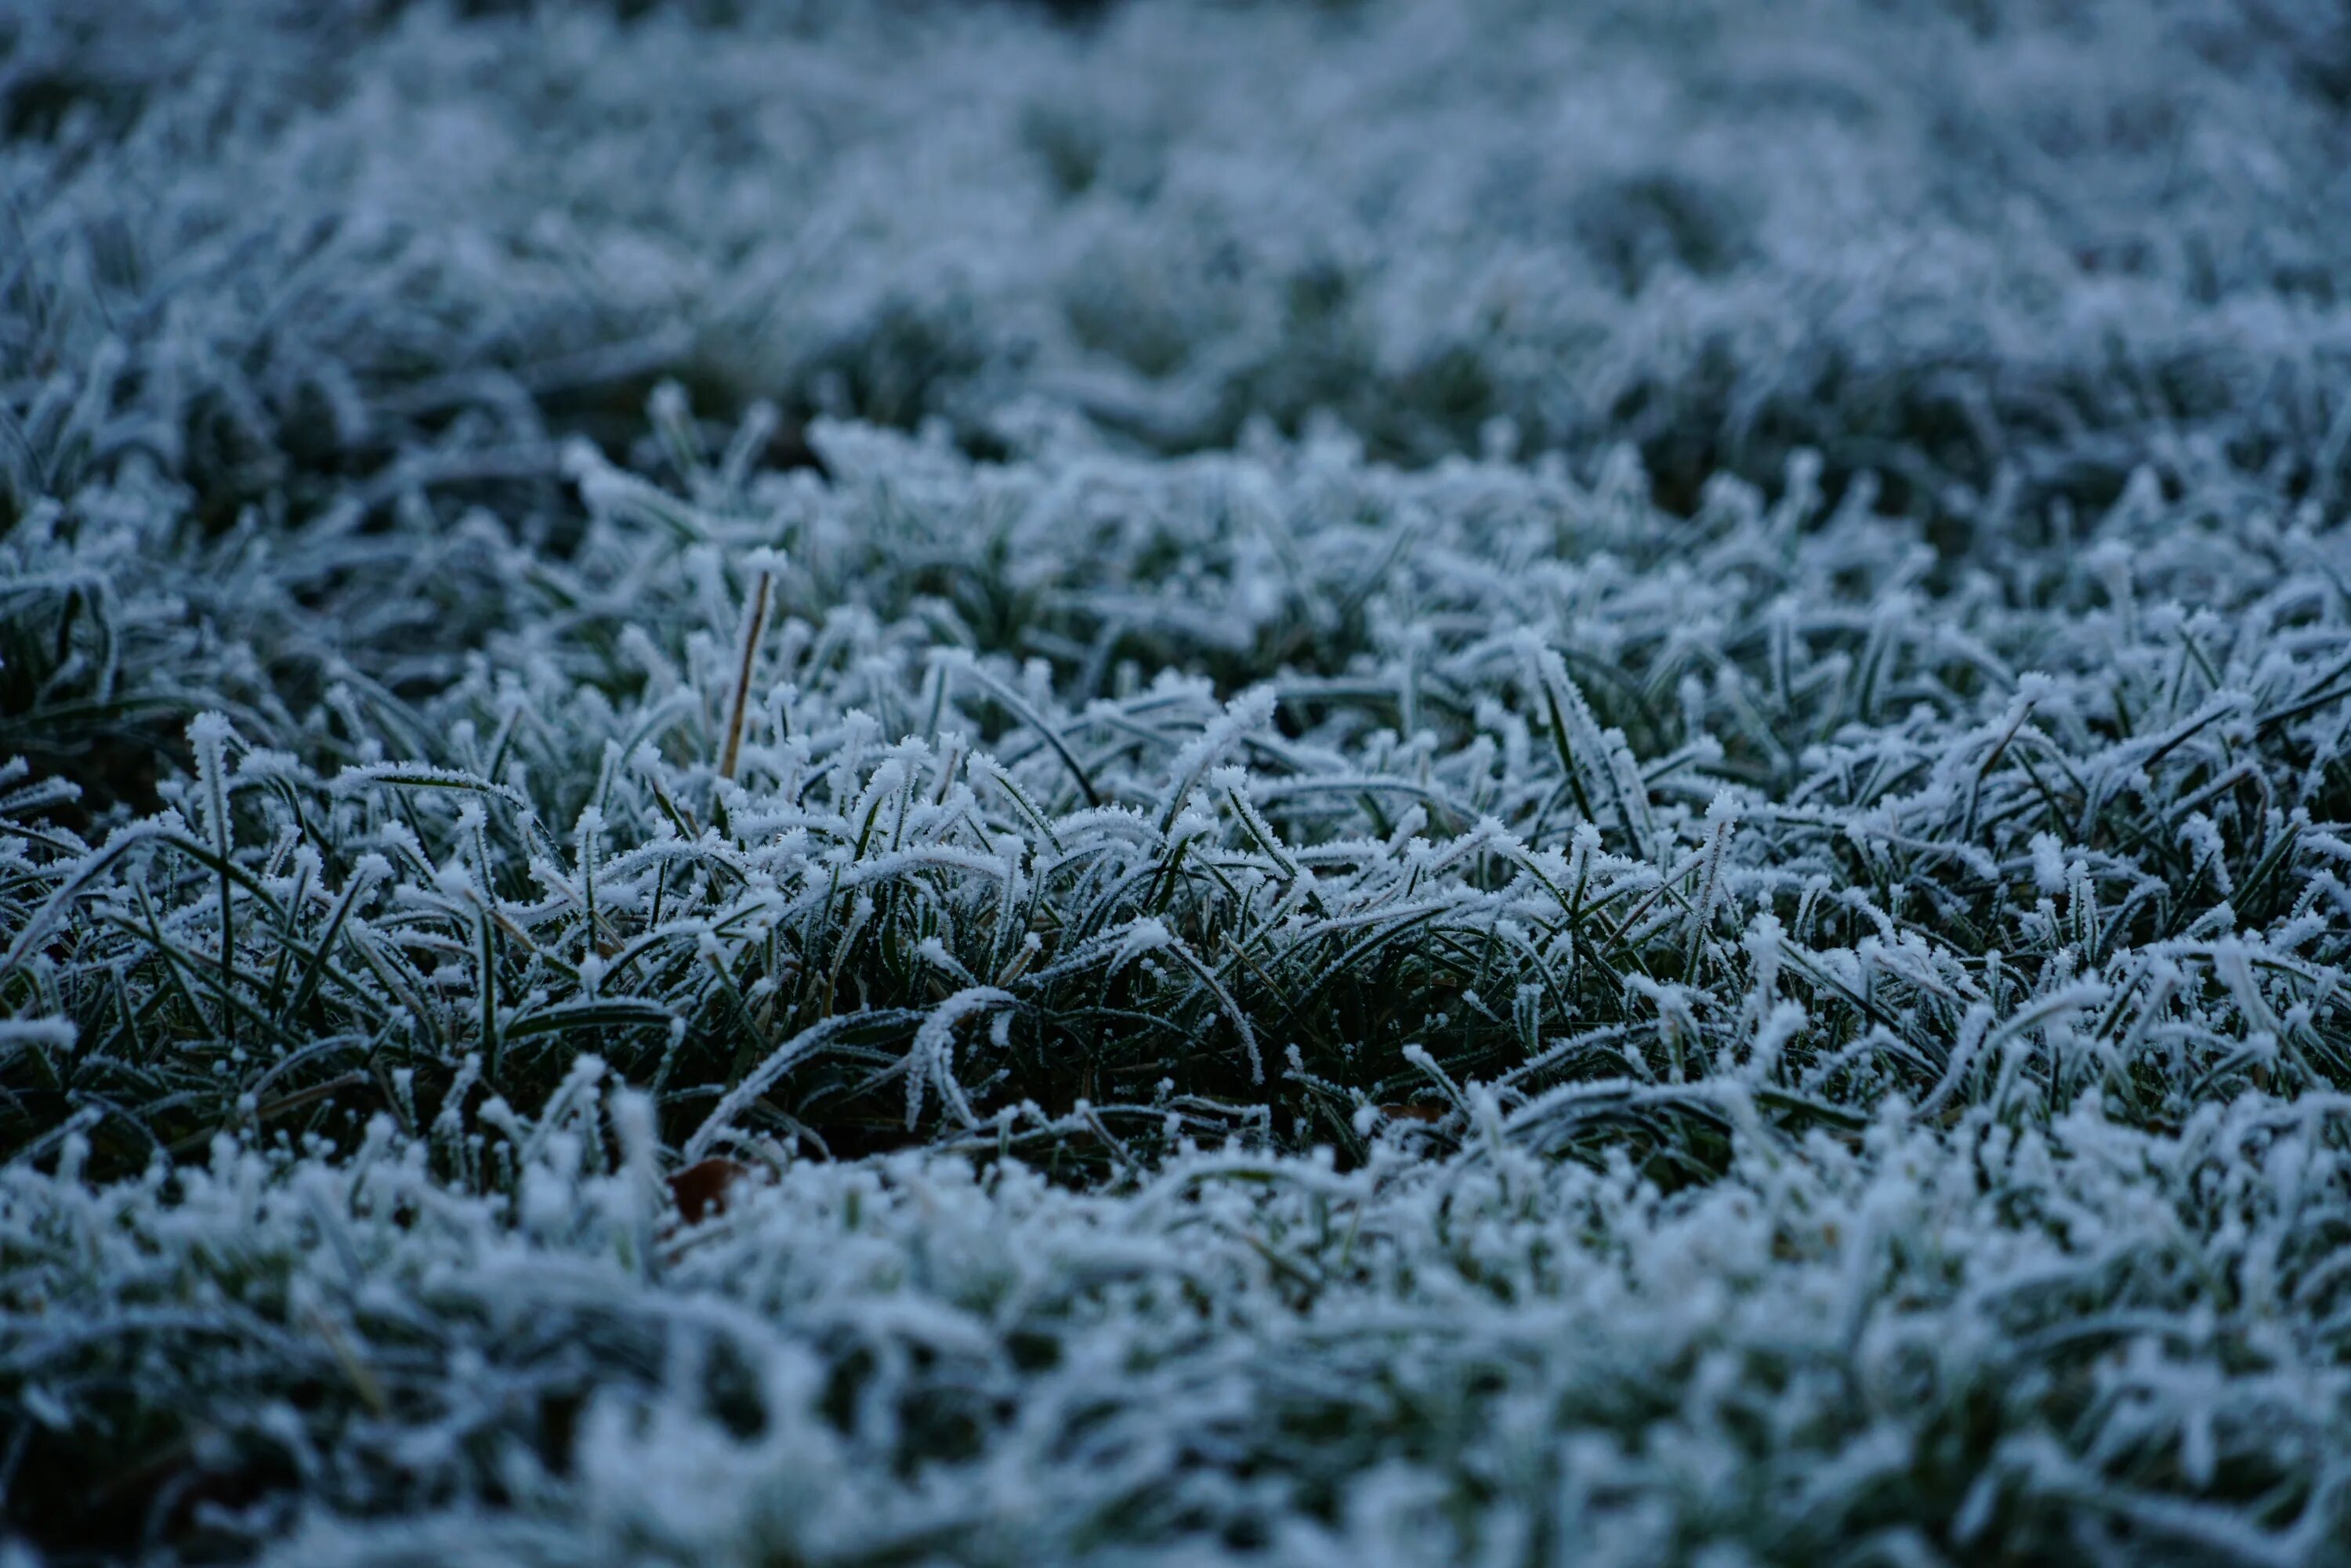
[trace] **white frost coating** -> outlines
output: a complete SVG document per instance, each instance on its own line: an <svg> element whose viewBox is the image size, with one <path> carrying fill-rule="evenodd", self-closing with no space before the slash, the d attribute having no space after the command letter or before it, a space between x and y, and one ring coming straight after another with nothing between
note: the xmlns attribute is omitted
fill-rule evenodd
<svg viewBox="0 0 2351 1568"><path fill-rule="evenodd" d="M1866 4L1545 5L1514 0L1129 1L1075 28L1016 5L565 6L120 2L17 6L0 27L0 1521L57 1558L399 1563L2340 1563L2351 1529L2351 175L2339 153L2351 36L2318 0Z"/></svg>
<svg viewBox="0 0 2351 1568"><path fill-rule="evenodd" d="M967 1128L977 1124L971 1106L953 1071L954 1029L964 1018L998 1008L1019 1005L1017 997L996 987L976 986L957 991L934 1009L916 1030L909 1049L906 1125L910 1132L919 1124L925 1087L935 1086L954 1113L959 1125Z"/></svg>

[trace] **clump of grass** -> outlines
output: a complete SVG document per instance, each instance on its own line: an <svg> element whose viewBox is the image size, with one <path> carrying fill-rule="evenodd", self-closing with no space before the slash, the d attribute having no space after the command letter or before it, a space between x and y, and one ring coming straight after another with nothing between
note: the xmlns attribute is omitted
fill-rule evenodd
<svg viewBox="0 0 2351 1568"><path fill-rule="evenodd" d="M381 1109L428 1120L456 1089L536 1105L587 1046L652 1091L665 1138L857 1152L917 1136L1029 1148L1083 1120L1119 1155L1236 1132L1361 1152L1366 1106L1447 1103L1441 1075L1492 1082L1506 1101L1570 1104L1585 1083L1682 1098L1727 1071L1769 1086L1774 1113L1838 1122L1896 1094L1937 1113L1983 1101L2044 1121L2089 1092L2171 1125L2231 1088L2341 1085L2333 733L2346 648L2327 591L2285 587L2322 538L2288 531L2272 567L2152 511L2117 510L2103 549L1937 588L1901 527L1722 486L1695 520L1664 517L1624 486L1499 465L1407 476L1330 457L1091 465L1092 497L1061 510L1050 466L993 468L849 430L818 434L834 476L705 477L682 496L579 456L588 529L561 561L487 551L449 591L489 599L486 655L413 702L378 681L371 710L341 687L304 719L194 719L195 778L158 786L164 810L89 837L53 822L57 789L25 796L1 983L17 1011L72 1019L75 1047L17 1053L10 1137L25 1146L89 1120L95 1157L125 1168L236 1126L320 1130ZM948 570L968 595L1024 601L1008 642L921 589ZM1327 674L1273 662L1337 604L1361 608L1354 633L1315 632ZM2191 579L2214 608L2190 615L2137 606Z"/></svg>
<svg viewBox="0 0 2351 1568"><path fill-rule="evenodd" d="M313 1563L868 1561L928 1553L970 1563L1215 1558L1450 1560L1544 1543L1589 1562L1813 1562L1842 1552L2062 1558L2085 1543L2127 1560L2325 1562L2341 1532L2344 1378L2328 1323L2341 1312L2346 1101L2248 1095L2159 1134L2080 1107L2022 1129L1979 1105L1949 1126L1880 1118L1857 1135L1780 1133L1731 1080L1716 1085L1739 1145L1712 1183L1669 1195L1619 1156L1586 1164L1536 1154L1489 1091L1468 1092L1473 1153L1434 1160L1383 1139L1360 1166L1235 1151L1183 1155L1109 1189L1076 1191L1017 1161L908 1153L864 1162L796 1161L686 1228L670 1212L650 1101L586 1061L543 1116L447 1117L433 1138L514 1137L509 1190L482 1197L434 1177L434 1149L381 1117L347 1159L220 1143L172 1175L91 1186L74 1137L57 1173L0 1172L13 1523L49 1540Z"/></svg>

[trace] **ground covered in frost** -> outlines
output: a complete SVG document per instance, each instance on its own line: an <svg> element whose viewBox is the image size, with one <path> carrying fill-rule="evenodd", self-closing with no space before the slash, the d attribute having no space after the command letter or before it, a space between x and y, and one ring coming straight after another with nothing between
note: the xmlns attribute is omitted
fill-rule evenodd
<svg viewBox="0 0 2351 1568"><path fill-rule="evenodd" d="M2316 1L1732 0L601 5L34 0L0 8L0 1562L356 1564L2325 1564L2351 1556L2351 27Z"/></svg>

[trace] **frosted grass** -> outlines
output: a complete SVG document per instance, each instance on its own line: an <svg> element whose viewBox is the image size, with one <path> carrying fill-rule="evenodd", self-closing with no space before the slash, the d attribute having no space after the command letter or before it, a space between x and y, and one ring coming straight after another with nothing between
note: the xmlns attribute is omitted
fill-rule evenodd
<svg viewBox="0 0 2351 1568"><path fill-rule="evenodd" d="M2351 564L2339 526L2339 35L2294 8L1793 7L1767 29L1738 7L1126 5L1072 27L1017 8L500 13L124 6L138 52L57 8L0 18L1 176L20 244L0 277L0 1560L389 1563L2339 1563L2350 1528L2345 1383Z"/></svg>

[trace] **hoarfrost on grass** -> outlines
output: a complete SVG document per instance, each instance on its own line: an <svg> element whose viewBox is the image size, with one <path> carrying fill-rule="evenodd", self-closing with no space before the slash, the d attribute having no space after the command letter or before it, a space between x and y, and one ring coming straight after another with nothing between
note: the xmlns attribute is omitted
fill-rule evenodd
<svg viewBox="0 0 2351 1568"><path fill-rule="evenodd" d="M2351 648L2341 528L2339 37L2294 8L1796 7L1766 36L1735 8L1395 5L1327 9L1133 4L1075 29L1011 8L461 16L438 7L154 9L136 56L58 9L7 17L1 172L24 243L0 296L0 1548L287 1562L1591 1562L2340 1561L2346 1469Z"/></svg>

